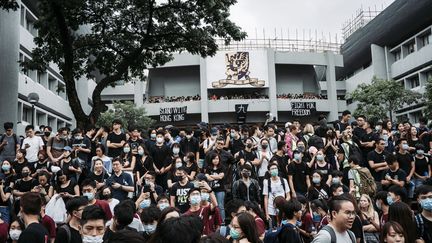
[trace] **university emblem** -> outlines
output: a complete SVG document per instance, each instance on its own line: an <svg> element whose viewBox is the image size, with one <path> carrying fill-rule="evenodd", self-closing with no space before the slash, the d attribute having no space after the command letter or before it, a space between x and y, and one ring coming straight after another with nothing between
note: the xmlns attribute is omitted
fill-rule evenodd
<svg viewBox="0 0 432 243"><path fill-rule="evenodd" d="M222 79L218 81L212 82L212 88L222 88L229 84L234 85L250 85L256 87L262 87L266 84L264 80L258 80L258 78L250 78L249 63L250 63L249 56L249 52L234 52L230 53L225 54L226 75L226 79Z"/></svg>

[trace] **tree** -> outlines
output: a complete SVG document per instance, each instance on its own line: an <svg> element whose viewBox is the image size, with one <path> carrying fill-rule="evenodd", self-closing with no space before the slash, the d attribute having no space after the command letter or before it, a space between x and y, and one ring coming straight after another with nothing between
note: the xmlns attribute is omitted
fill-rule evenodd
<svg viewBox="0 0 432 243"><path fill-rule="evenodd" d="M134 103L130 101L124 102L113 102L113 108L101 113L97 123L98 126L106 126L111 127L113 119L117 119L121 120L124 128L128 129L133 127L139 129L143 131L148 130L156 121L146 116L146 110L142 107L137 107Z"/></svg>
<svg viewBox="0 0 432 243"><path fill-rule="evenodd" d="M361 84L351 93L346 97L359 102L355 111L354 115L364 114L368 119L377 120L386 118L389 112L390 119L393 121L393 113L407 104L417 103L421 97L419 93L408 90L399 82L394 80L388 80L378 79L374 77L371 84Z"/></svg>
<svg viewBox="0 0 432 243"><path fill-rule="evenodd" d="M38 30L38 36L34 39L37 46L32 52L32 60L22 63L23 69L30 69L43 71L51 61L58 65L66 85L66 92L71 109L77 121L77 126L83 127L87 124L95 124L105 107L101 99L101 91L119 80L129 81L132 77L143 78L145 69L162 65L172 60L172 53L186 51L192 54L198 54L203 57L215 55L217 48L215 37L223 38L227 44L232 40L240 41L247 35L229 19L229 9L237 0L168 0L164 1L148 0L38 0L38 7L39 19L35 22L35 26ZM89 115L85 113L78 98L76 84L80 78L85 77L95 79L97 84L92 94L93 107Z"/></svg>
<svg viewBox="0 0 432 243"><path fill-rule="evenodd" d="M8 11L11 10L17 10L19 7L18 3L14 0L0 0L0 10L3 9Z"/></svg>
<svg viewBox="0 0 432 243"><path fill-rule="evenodd" d="M425 104L426 106L424 110L424 115L430 119L432 116L432 78L430 78L427 82L426 87L426 91L424 95L425 100Z"/></svg>

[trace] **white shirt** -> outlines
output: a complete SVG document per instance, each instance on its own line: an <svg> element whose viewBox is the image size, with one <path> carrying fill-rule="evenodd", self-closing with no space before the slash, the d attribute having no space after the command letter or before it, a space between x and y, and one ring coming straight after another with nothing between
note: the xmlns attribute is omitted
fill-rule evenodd
<svg viewBox="0 0 432 243"><path fill-rule="evenodd" d="M271 185L270 183L271 191L269 196L268 187L268 179L263 180L263 195L267 195L268 197L268 201L267 210L269 215L275 215L277 214L273 204L275 198L279 196L281 196L286 199L286 193L289 193L290 191L287 180L283 178L283 181L285 185L285 192L283 187L280 180L282 178L278 176L278 180L274 181L270 179L271 181Z"/></svg>
<svg viewBox="0 0 432 243"><path fill-rule="evenodd" d="M268 166L269 162L272 157L272 153L269 151L264 152L262 151L258 151L257 153L257 157L260 161L263 156L264 153L266 157L267 158L263 160L259 168L258 172L258 176L263 178L268 170Z"/></svg>
<svg viewBox="0 0 432 243"><path fill-rule="evenodd" d="M329 232L325 230L320 230L317 235L313 240L312 243L331 243L331 236ZM339 243L352 243L351 239L349 235L348 231L346 231L342 233L340 233L330 225L329 226L333 228L336 236L336 242Z"/></svg>
<svg viewBox="0 0 432 243"><path fill-rule="evenodd" d="M26 137L23 141L21 149L22 147L22 149L26 149L26 153L26 158L28 162L34 162L38 161L38 152L43 149L44 143L41 137L39 136L33 136L32 138L28 137ZM27 144L31 145L30 146L27 150L25 147L26 143Z"/></svg>

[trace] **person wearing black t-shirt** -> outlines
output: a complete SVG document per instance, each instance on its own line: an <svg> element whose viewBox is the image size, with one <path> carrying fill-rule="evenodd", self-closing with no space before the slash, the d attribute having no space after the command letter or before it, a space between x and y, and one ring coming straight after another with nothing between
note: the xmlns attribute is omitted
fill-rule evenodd
<svg viewBox="0 0 432 243"><path fill-rule="evenodd" d="M169 171L171 162L171 152L170 148L166 145L164 143L164 133L162 130L158 130L160 131L157 131L156 142L150 149L150 156L153 160L153 162L155 166L155 171L157 175L156 181L158 185L162 185L165 189L167 184L166 180L166 176Z"/></svg>
<svg viewBox="0 0 432 243"><path fill-rule="evenodd" d="M430 178L431 174L432 170L431 172L432 167L430 163L429 158L425 156L425 148L426 147L421 144L417 144L419 145L416 145L416 154L414 158L415 162L415 171L414 175L415 179L414 180L415 186L416 188L424 184L425 181Z"/></svg>
<svg viewBox="0 0 432 243"><path fill-rule="evenodd" d="M245 144L243 142L239 133L239 132L238 128L231 128L231 130L229 138L229 149L231 153L231 154L235 155L236 154L245 148Z"/></svg>
<svg viewBox="0 0 432 243"><path fill-rule="evenodd" d="M293 161L288 165L288 177L289 185L291 190L292 198L296 198L296 192L304 196L311 184L309 168L305 162L303 162L303 154L296 150L295 149Z"/></svg>
<svg viewBox="0 0 432 243"><path fill-rule="evenodd" d="M138 149L139 145L143 144L144 142L144 141L140 136L140 131L136 128L132 128L129 130L131 135L128 141L127 141L130 147L132 154L135 155L138 153Z"/></svg>
<svg viewBox="0 0 432 243"><path fill-rule="evenodd" d="M348 123L351 118L351 112L347 110L346 110L344 111L343 111L341 120L336 122L335 127L336 133L338 138L342 137L341 136L342 131L344 131L349 124L350 123Z"/></svg>
<svg viewBox="0 0 432 243"><path fill-rule="evenodd" d="M376 182L380 182L381 181L381 177L382 171L386 170L388 169L387 160L388 153L385 150L385 141L381 138L375 142L375 148L373 151L369 152L367 158L368 164L368 168L370 171ZM378 187L379 189L379 185L378 183Z"/></svg>
<svg viewBox="0 0 432 243"><path fill-rule="evenodd" d="M37 243L49 243L49 235L45 227L41 224L39 222L40 213L41 209L42 201L38 193L30 192L22 195L20 202L21 214L22 217L26 226L22 232L18 240L18 243L30 243L28 242Z"/></svg>
<svg viewBox="0 0 432 243"><path fill-rule="evenodd" d="M108 157L114 158L120 156L121 153L123 149L123 147L126 142L126 136L125 134L121 132L121 128L122 124L120 120L114 120L112 124L113 128L113 131L108 135L107 140L108 153Z"/></svg>
<svg viewBox="0 0 432 243"><path fill-rule="evenodd" d="M404 187L406 182L406 175L405 171L401 170L399 167L399 163L397 160L395 155L391 154L390 153L387 157L387 162L389 169L382 172L382 178L381 182L383 190L387 191L392 185L396 185L400 187Z"/></svg>
<svg viewBox="0 0 432 243"><path fill-rule="evenodd" d="M271 157L270 163L274 162L278 162L277 163L280 169L280 176L284 178L288 178L288 173L287 169L289 157L285 155L285 153L283 149L286 147L286 143L283 141L279 141L277 144L277 149L276 153L274 153L272 159Z"/></svg>
<svg viewBox="0 0 432 243"><path fill-rule="evenodd" d="M182 214L186 212L189 208L190 207L188 193L194 186L188 179L186 175L185 168L181 167L176 170L175 174L177 182L174 183L170 190L170 206L178 208Z"/></svg>
<svg viewBox="0 0 432 243"><path fill-rule="evenodd" d="M77 197L70 199L66 205L66 209L69 215L70 215L70 219L68 223L58 228L58 229L54 243L82 243L82 238L79 230L80 220L82 216L82 212L88 203L88 199L85 197Z"/></svg>
<svg viewBox="0 0 432 243"><path fill-rule="evenodd" d="M279 242L295 242L302 243L304 242L302 237L301 236L297 226L297 222L302 220L302 205L300 202L296 201L290 201L285 203L283 212L286 218L286 219L282 221L282 228L279 237Z"/></svg>
<svg viewBox="0 0 432 243"><path fill-rule="evenodd" d="M188 129L185 129L186 136L181 139L179 145L180 143L180 150L183 155L187 155L189 153L194 153L194 155L197 159L198 161L199 157L199 143L198 139L193 136L193 132L190 128L186 128Z"/></svg>

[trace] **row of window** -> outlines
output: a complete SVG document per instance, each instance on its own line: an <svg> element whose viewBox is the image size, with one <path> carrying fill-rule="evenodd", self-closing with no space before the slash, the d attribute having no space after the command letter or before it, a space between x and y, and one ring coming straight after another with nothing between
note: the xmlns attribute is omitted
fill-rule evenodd
<svg viewBox="0 0 432 243"><path fill-rule="evenodd" d="M43 111L39 110L35 110L34 113L34 119L33 117L33 111L32 107L27 105L20 102L18 104L18 119L22 122L26 122L30 124L32 124L32 120L33 118L35 122L35 127L37 127L41 125L47 125L52 127L54 131L61 127L70 127L72 124L69 123L64 120L58 118L43 112Z"/></svg>
<svg viewBox="0 0 432 243"><path fill-rule="evenodd" d="M394 61L397 61L424 47L428 45L432 42L432 34L430 29L429 29L422 33L421 33L417 36L406 42L406 43L395 49L390 53L392 53L394 57Z"/></svg>

